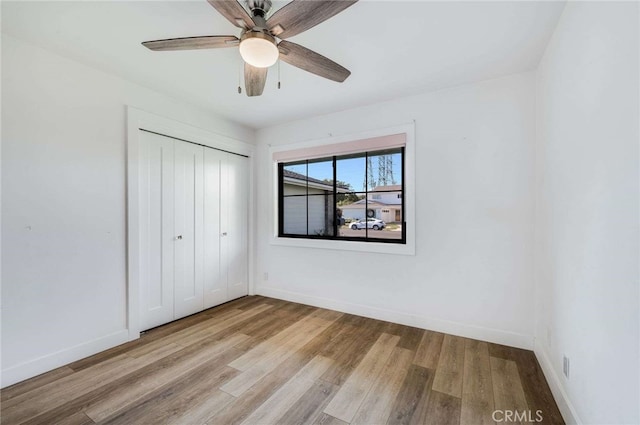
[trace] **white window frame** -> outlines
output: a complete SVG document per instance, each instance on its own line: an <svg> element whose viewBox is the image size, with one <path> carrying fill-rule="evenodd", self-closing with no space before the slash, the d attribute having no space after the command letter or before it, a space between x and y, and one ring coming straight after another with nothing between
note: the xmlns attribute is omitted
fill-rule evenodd
<svg viewBox="0 0 640 425"><path fill-rule="evenodd" d="M270 243L272 245L308 248L354 251L403 255L415 255L416 224L415 215L415 123L410 123L382 129L376 129L356 134L349 134L316 140L273 146L269 147L269 160L271 164L272 175L271 184L271 221L272 225ZM296 238L278 237L278 162L273 159L274 155L283 152L317 147L325 145L350 142L358 140L402 134L406 134L404 166L404 180L406 244L396 244L368 242Z"/></svg>

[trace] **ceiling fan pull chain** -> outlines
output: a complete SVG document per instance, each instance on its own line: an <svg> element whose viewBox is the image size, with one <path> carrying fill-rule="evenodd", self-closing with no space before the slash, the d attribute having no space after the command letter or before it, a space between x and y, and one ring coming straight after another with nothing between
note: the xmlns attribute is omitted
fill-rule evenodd
<svg viewBox="0 0 640 425"><path fill-rule="evenodd" d="M281 89L280 72L280 60L278 60L278 81L277 88L280 89Z"/></svg>
<svg viewBox="0 0 640 425"><path fill-rule="evenodd" d="M241 61L240 66L238 70L238 94L240 94L242 93L241 82L241 78L243 61Z"/></svg>

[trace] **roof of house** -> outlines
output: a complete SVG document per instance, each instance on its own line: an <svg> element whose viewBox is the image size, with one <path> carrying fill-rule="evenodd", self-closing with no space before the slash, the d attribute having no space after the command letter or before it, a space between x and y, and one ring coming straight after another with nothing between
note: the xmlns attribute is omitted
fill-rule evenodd
<svg viewBox="0 0 640 425"><path fill-rule="evenodd" d="M290 183L297 184L305 186L307 182L327 188L329 190L333 190L333 186L331 182L329 182L306 176L302 174L285 169L283 169L284 178ZM349 192L351 190L349 188L343 185L337 185L338 192L343 193ZM296 179L299 182L295 182Z"/></svg>
<svg viewBox="0 0 640 425"><path fill-rule="evenodd" d="M284 177L288 177L291 178L305 182L309 182L316 183L324 185L328 185L329 183L328 182L317 179L300 174L287 169L283 169Z"/></svg>

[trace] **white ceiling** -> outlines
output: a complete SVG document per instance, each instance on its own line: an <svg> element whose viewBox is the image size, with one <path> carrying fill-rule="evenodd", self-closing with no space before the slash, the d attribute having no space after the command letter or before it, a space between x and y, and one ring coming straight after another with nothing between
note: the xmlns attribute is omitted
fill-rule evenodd
<svg viewBox="0 0 640 425"><path fill-rule="evenodd" d="M174 52L152 52L140 45L145 40L202 35L239 35L239 30L227 21L204 0L184 1L150 1L2 2L2 31L63 55L213 111L230 119L253 128L260 128L296 119L333 112L393 98L535 69L564 7L564 2L482 2L382 1L362 0L335 17L289 40L314 50L350 69L353 74L342 84L329 81L283 63L281 67L282 90L276 89L278 66L271 67L263 96L250 98L237 92L241 60L236 48ZM274 10L286 3L278 2Z"/></svg>

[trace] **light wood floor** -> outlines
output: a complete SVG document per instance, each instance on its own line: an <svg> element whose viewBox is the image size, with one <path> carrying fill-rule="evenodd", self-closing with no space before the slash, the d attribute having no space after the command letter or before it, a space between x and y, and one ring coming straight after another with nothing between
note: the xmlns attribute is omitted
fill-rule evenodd
<svg viewBox="0 0 640 425"><path fill-rule="evenodd" d="M544 423L562 423L562 419L538 364L532 352L262 297L246 297L150 331L137 340L1 390L1 424L165 424L386 424L491 424L493 410L525 412L526 418L536 421L538 409Z"/></svg>

